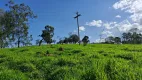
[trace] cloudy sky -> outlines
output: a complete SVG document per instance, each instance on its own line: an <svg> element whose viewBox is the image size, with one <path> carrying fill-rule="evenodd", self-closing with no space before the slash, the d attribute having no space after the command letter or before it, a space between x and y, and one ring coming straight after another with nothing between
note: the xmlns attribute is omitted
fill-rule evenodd
<svg viewBox="0 0 142 80"><path fill-rule="evenodd" d="M83 15L79 18L80 26L80 30L81 38L86 35L90 37L90 41L93 42L98 42L101 36L102 39L108 36L121 36L122 33L125 32L129 31L132 28L137 28L141 30L142 30L142 0L13 0L17 3L24 3L30 6L34 13L38 15L38 18L34 20L30 20L30 28L29 32L33 35L34 40L39 39L38 35L41 34L41 30L43 30L45 25L50 25L55 27L55 34L54 39L58 39L60 37L68 36L68 33L72 32L73 33L77 34L77 26L76 21L73 17L77 14L75 14L78 10L78 12ZM8 0L0 0L0 8L2 8L6 10L5 3L7 3Z"/></svg>

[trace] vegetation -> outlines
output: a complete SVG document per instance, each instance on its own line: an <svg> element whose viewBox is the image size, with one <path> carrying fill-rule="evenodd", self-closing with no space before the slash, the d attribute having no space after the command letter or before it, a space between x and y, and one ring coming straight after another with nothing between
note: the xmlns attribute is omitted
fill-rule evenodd
<svg viewBox="0 0 142 80"><path fill-rule="evenodd" d="M88 36L84 36L84 39L83 37L82 41L84 45L85 47L89 41L89 37Z"/></svg>
<svg viewBox="0 0 142 80"><path fill-rule="evenodd" d="M45 30L43 30L41 35L40 35L42 38L42 40L38 41L37 39L37 42L39 42L39 47L43 41L44 40L47 44L51 44L53 42L52 38L54 35L54 27L47 25L46 27L45 25Z"/></svg>
<svg viewBox="0 0 142 80"><path fill-rule="evenodd" d="M58 40L60 41L56 43L60 44L64 44L62 43L69 44L67 43L73 44L77 44L75 43L79 42L79 38L78 35L74 34L70 34L69 37L63 37L65 38Z"/></svg>
<svg viewBox="0 0 142 80"><path fill-rule="evenodd" d="M0 50L0 80L128 80L141 80L142 78L142 49L141 45L127 45L97 44L88 44L86 47L80 46L76 44L68 44L62 45L58 44L60 45L51 45L42 46L36 47L38 46L27 47L4 49Z"/></svg>
<svg viewBox="0 0 142 80"><path fill-rule="evenodd" d="M129 44L142 44L142 35L140 30L136 28L133 28L129 30L129 31L122 34L122 38L118 37L116 37L110 36L105 39L105 43L111 43L109 44L115 43L120 44L118 43Z"/></svg>
<svg viewBox="0 0 142 80"><path fill-rule="evenodd" d="M134 28L129 31L122 34L122 37L114 37L110 36L105 39L105 44L89 44L89 37L85 35L82 41L84 46L82 46L80 39L79 28L79 24L78 17L82 15L77 12L77 16L73 18L77 18L78 31L78 35L74 34L71 34L67 37L61 38L57 44L55 39L53 39L54 33L54 26L46 25L44 30L42 30L42 34L40 35L41 39L36 40L36 45L40 46L30 46L32 45L31 41L33 40L32 35L29 35L29 20L37 17L33 12L29 6L23 3L19 4L15 4L13 0L11 0L5 5L9 8L6 10L0 9L0 48L5 48L0 50L0 80L142 80L142 46L137 44L142 44L142 36L141 31L136 28ZM51 45L41 45L43 42ZM19 48L11 48L16 46ZM122 43L125 45L118 45ZM75 44L79 42L79 45ZM20 46L24 46L20 48ZM53 44L50 43L55 43Z"/></svg>
<svg viewBox="0 0 142 80"><path fill-rule="evenodd" d="M127 33L123 33L122 35L123 39L123 43L128 44L142 44L142 35L139 30L140 29L134 28L132 29Z"/></svg>
<svg viewBox="0 0 142 80"><path fill-rule="evenodd" d="M5 11L5 12L1 10L0 21L0 44L1 48L3 48L14 45L14 44L18 46L19 48L21 43L23 44L23 46L29 45L29 44L31 45L30 41L32 40L31 37L33 37L28 35L29 24L28 26L29 19L33 18L37 18L36 17L31 10L29 6L28 6L23 3L19 4L15 4L14 1L10 0L6 5L9 9Z"/></svg>

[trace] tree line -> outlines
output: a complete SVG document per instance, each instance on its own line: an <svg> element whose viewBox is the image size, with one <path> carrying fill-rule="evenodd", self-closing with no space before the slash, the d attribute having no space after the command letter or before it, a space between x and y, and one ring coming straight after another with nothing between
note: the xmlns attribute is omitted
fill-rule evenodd
<svg viewBox="0 0 142 80"><path fill-rule="evenodd" d="M79 39L78 35L74 34L69 34L69 37L60 38L59 42L56 43L58 44L75 44L79 42ZM89 41L89 37L88 36L84 36L84 37L80 42L81 42L85 45L83 46L87 45L87 43L91 42Z"/></svg>
<svg viewBox="0 0 142 80"><path fill-rule="evenodd" d="M15 4L14 1L10 0L7 4L4 5L9 9L5 10L0 9L0 48L11 47L16 46L18 47L23 46L27 46L32 45L31 41L33 40L32 35L31 36L28 32L30 26L29 25L29 20L37 18L37 15L35 15L29 6L24 4L24 3L19 4ZM122 34L122 37L114 37L110 36L106 38L104 43L111 43L109 44L115 43L120 44L118 43L129 44L142 44L142 35L140 30L136 28L132 28L134 29L130 29L129 31ZM42 30L42 34L38 36L42 38L37 40L36 39L36 44L40 46L43 42L48 43L46 44L56 43L56 40L54 40L52 39L54 35L54 27L49 25L46 25L44 30ZM84 36L82 40L79 40L79 39L78 35L74 34L70 34L69 37L65 37L59 40L59 42L57 42L57 44L75 44L81 42L85 45L90 42L88 36Z"/></svg>
<svg viewBox="0 0 142 80"><path fill-rule="evenodd" d="M117 43L130 44L142 44L142 36L141 31L137 28L133 28L131 29L127 32L122 33L122 37L121 38L119 37L114 37L110 36L105 39L105 43L110 43L111 44L115 43L119 44Z"/></svg>

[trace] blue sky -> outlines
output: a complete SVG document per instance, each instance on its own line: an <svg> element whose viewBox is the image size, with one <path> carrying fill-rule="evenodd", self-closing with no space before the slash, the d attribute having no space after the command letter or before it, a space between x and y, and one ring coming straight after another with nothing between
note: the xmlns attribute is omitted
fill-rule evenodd
<svg viewBox="0 0 142 80"><path fill-rule="evenodd" d="M54 39L57 39L57 36L63 37L68 36L68 33L71 32L76 33L77 29L77 26L76 21L73 17L77 14L75 14L77 11L83 15L79 18L80 26L84 27L83 28L83 31L80 31L81 37L81 38L86 35L89 36L90 36L90 41L93 42L99 39L100 38L99 35L101 34L105 35L105 37L113 33L113 35L117 35L119 34L117 29L112 26L121 25L121 26L135 23L131 18L128 18L134 14L135 13L125 12L128 10L126 9L121 10L126 6L121 6L122 4L125 5L127 5L120 1L125 1L123 0L80 0L14 0L16 4L17 3L25 3L25 4L30 6L33 11L38 17L37 19L31 20L30 21L30 27L29 31L31 35L32 34L34 39L33 43L34 43L36 39L40 39L41 38L37 36L41 34L41 33L44 28L45 25L50 25L54 27L55 28L55 32ZM7 0L0 0L0 8L6 9L7 8L3 5L9 1ZM123 31L123 27L119 29L122 33ZM104 28L104 32L102 34L102 31ZM106 28L108 27L112 28L110 29ZM132 0L127 0L130 1L134 1ZM140 1L142 0L138 0L136 1ZM101 24L100 25L100 26L97 25ZM91 24L92 22L92 26Z"/></svg>

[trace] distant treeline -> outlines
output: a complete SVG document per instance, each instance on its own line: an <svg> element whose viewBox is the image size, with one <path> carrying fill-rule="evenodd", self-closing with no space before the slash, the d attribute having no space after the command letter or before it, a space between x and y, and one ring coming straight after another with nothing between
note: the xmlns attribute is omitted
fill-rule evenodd
<svg viewBox="0 0 142 80"><path fill-rule="evenodd" d="M118 37L110 36L104 39L106 40L103 42L98 42L100 43L104 44L102 43L107 44L142 44L142 35L140 30L136 28L133 28L128 31L129 32L122 33L121 37ZM69 37L60 38L59 42L56 43L58 44L75 44L79 42L79 37L75 34L70 34ZM89 38L88 36L84 36L84 38L80 41L87 44L89 41L90 43Z"/></svg>
<svg viewBox="0 0 142 80"><path fill-rule="evenodd" d="M117 43L130 44L142 44L142 35L140 30L136 28L133 28L131 29L127 32L123 33L121 38L119 37L111 37L113 36L108 37L105 39L105 43L111 43L109 44Z"/></svg>
<svg viewBox="0 0 142 80"><path fill-rule="evenodd" d="M0 9L0 48L12 47L18 46L16 47L32 45L31 41L33 40L32 35L29 35L29 31L28 33L29 27L29 19L32 19L37 17L31 10L29 6L25 5L24 3L20 4L16 4L11 0L5 5L8 7L8 10L6 10ZM134 28L130 30L126 33L124 33L123 32L122 37L113 37L111 36L106 38L104 43L112 44L115 43L120 44L118 43L129 44L142 44L142 34L140 33L141 31L136 28ZM46 42L47 44L56 43L56 42L57 41L52 39L54 35L54 27L50 26L51 25L46 25L44 30L42 30L42 34L40 35L41 39L36 40L36 44L40 46L43 43L41 42ZM74 34L70 34L69 37L67 37L61 38L57 44L75 44L79 42L83 42L84 46L85 45L90 42L88 36L84 36L84 38L83 39L79 41L79 39L78 35Z"/></svg>

